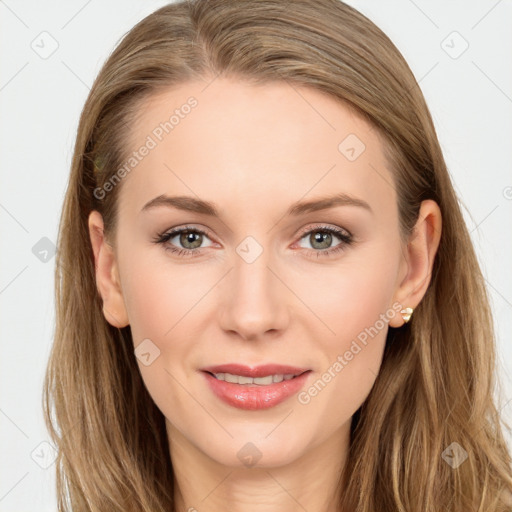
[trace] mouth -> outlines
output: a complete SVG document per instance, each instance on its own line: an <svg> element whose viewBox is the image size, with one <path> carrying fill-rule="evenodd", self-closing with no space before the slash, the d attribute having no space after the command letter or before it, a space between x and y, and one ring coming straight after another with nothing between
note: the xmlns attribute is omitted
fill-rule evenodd
<svg viewBox="0 0 512 512"><path fill-rule="evenodd" d="M245 365L237 364L225 364L221 365L205 367L201 370L210 374L217 379L226 382L243 385L269 385L273 383L278 383L284 380L291 380L310 370L303 368L277 364L268 364L250 367Z"/></svg>
<svg viewBox="0 0 512 512"><path fill-rule="evenodd" d="M231 406L247 410L254 410L265 409L275 406L289 398L303 387L312 370L308 369L274 364L252 367L234 364L223 365L205 368L201 370L205 376L208 384L215 396Z"/></svg>

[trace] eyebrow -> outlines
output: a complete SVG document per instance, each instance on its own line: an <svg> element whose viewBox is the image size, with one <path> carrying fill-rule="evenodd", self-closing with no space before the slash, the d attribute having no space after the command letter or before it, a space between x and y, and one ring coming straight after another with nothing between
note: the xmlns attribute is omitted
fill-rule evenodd
<svg viewBox="0 0 512 512"><path fill-rule="evenodd" d="M373 212L369 204L365 201L361 199L345 193L340 193L335 195L322 197L307 201L297 201L290 206L285 215L292 216L298 216L303 214L327 209L339 206L350 206L363 208L373 214ZM197 213L220 218L220 214L218 208L211 202L188 196L170 196L163 194L147 202L142 208L141 213L159 207L167 207L174 208L185 211Z"/></svg>

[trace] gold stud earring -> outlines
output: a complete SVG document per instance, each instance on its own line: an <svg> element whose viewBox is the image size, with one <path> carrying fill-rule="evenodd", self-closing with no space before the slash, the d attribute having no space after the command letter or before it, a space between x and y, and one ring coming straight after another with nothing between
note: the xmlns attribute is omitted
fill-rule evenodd
<svg viewBox="0 0 512 512"><path fill-rule="evenodd" d="M413 308L408 307L406 308L405 308L400 312L405 323L408 323L411 317L413 312Z"/></svg>

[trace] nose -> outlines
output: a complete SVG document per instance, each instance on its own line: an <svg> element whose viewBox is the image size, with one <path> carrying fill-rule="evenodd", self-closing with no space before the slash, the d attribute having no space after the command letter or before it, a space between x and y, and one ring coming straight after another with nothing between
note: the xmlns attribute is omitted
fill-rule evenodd
<svg viewBox="0 0 512 512"><path fill-rule="evenodd" d="M283 283L283 279L272 260L268 255L268 251L264 250L255 261L249 262L235 253L233 268L223 280L219 291L221 298L218 312L220 325L224 331L238 334L242 339L252 341L271 336L275 336L286 329L289 321L289 301L291 293Z"/></svg>

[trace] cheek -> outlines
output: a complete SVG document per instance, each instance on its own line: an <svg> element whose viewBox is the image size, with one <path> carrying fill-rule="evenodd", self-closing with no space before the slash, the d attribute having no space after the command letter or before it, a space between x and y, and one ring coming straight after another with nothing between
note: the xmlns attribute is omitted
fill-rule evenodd
<svg viewBox="0 0 512 512"><path fill-rule="evenodd" d="M389 317L395 312L391 308L387 309L381 307L381 302L359 302L359 307L347 306L333 325L337 336L325 336L316 338L320 341L315 350L322 349L324 364L306 389L297 397L300 404L304 405L306 417L317 418L322 425L326 436L333 432L348 421L364 402L370 392L379 372L386 340Z"/></svg>
<svg viewBox="0 0 512 512"><path fill-rule="evenodd" d="M297 277L294 282L294 290L304 301L314 315L307 315L311 325L315 323L318 338L327 342L326 346L334 350L345 350L347 344L366 328L373 326L380 316L390 308L395 290L397 262L391 255L381 256L384 252L371 248L370 249L351 253L337 265L327 269L320 266L313 268ZM393 248L387 247L387 253L391 252Z"/></svg>
<svg viewBox="0 0 512 512"><path fill-rule="evenodd" d="M206 269L200 270L193 265L181 266L166 260L161 254L157 257L133 251L120 265L125 301L135 350L141 343L149 347L149 353L158 355L149 365L145 365L141 357L137 361L144 383L156 405L163 411L177 417L188 418L187 410L183 404L189 403L188 396L181 386L192 376L192 371L188 363L197 347L197 340L201 339L201 321L209 299L208 292L218 280L218 276L209 274Z"/></svg>
<svg viewBox="0 0 512 512"><path fill-rule="evenodd" d="M183 274L169 266L164 268L135 260L131 262L137 270L132 274L127 273L123 289L136 356L138 351L137 347L148 347L139 353L150 352L150 361L145 361L143 357L137 356L137 362L144 384L156 406L168 417L190 419L185 405L190 402L183 386L189 376L183 363L189 359L189 353L193 348L191 341L198 334L190 331L187 314L193 314L193 307L205 292L197 289L196 283L187 282Z"/></svg>
<svg viewBox="0 0 512 512"><path fill-rule="evenodd" d="M167 260L161 254L156 258L133 254L130 260L126 262L126 272L123 281L123 292L133 338L135 345L146 337L164 342L171 337L182 321L188 321L188 315L193 314L193 309L207 293L213 281L209 279L203 270L193 270L193 266L181 267Z"/></svg>
<svg viewBox="0 0 512 512"><path fill-rule="evenodd" d="M327 275L324 268L309 277L301 293L308 297L308 304L313 312L317 312L322 322L313 317L310 324L315 326L311 338L316 343L310 350L323 353L323 365L317 378L302 396L298 396L300 402L312 416L322 416L324 423L333 429L349 419L366 399L378 374L384 349L389 322L397 313L392 304L396 272L396 261L391 256L381 257L381 251L360 252L357 257Z"/></svg>

